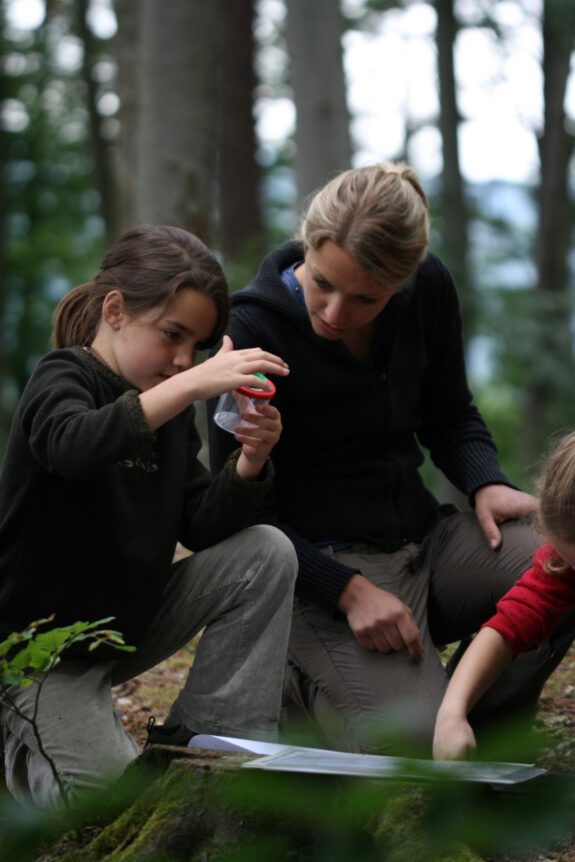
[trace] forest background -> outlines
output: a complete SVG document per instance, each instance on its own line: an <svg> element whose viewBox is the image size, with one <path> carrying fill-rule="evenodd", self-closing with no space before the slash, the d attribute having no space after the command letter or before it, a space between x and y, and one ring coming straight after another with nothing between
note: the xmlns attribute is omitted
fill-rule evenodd
<svg viewBox="0 0 575 862"><path fill-rule="evenodd" d="M419 172L429 196L433 222L432 245L452 270L461 296L470 377L477 400L497 440L503 465L516 484L528 487L550 437L575 425L572 385L575 362L573 229L574 225L575 3L563 0L148 0L0 0L0 462L14 410L32 367L49 346L52 311L64 292L94 275L107 244L132 225L143 222L174 223L197 233L220 257L234 291L254 276L263 252L293 234L306 197L339 170L381 159L406 159ZM428 464L428 479L442 498L455 496Z"/></svg>

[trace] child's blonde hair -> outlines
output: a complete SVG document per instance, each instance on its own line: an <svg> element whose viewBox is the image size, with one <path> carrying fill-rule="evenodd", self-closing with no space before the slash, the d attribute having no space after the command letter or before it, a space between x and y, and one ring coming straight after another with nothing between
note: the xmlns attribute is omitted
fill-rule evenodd
<svg viewBox="0 0 575 862"><path fill-rule="evenodd" d="M575 432L571 432L560 439L548 457L539 478L538 487L540 501L539 516L539 524L542 532L546 535L554 536L569 544L575 545ZM550 572L561 573L570 567L557 554L546 561L546 570Z"/></svg>

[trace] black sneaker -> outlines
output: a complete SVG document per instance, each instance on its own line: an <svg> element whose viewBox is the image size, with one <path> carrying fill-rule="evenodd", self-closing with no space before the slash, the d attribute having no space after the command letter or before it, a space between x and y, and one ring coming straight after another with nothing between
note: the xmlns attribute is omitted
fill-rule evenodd
<svg viewBox="0 0 575 862"><path fill-rule="evenodd" d="M148 736L144 748L146 748L150 745L156 745L182 747L187 747L190 739L196 734L183 725L164 726L166 725L157 725L154 717L150 717L148 721L147 728Z"/></svg>

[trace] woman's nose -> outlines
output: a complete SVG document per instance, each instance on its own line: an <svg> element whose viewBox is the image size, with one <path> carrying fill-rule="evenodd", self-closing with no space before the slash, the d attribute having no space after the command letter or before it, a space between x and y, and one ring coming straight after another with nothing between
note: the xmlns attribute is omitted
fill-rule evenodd
<svg viewBox="0 0 575 862"><path fill-rule="evenodd" d="M345 310L343 302L337 298L333 298L328 304L325 311L325 318L328 323L335 326L343 321L345 314Z"/></svg>

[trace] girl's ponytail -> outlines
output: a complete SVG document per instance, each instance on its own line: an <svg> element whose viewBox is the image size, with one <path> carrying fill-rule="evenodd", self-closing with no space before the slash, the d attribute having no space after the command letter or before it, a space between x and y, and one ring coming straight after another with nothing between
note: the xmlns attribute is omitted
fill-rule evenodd
<svg viewBox="0 0 575 862"><path fill-rule="evenodd" d="M53 315L52 344L54 348L60 348L88 344L93 340L100 320L101 310L101 301L94 290L94 280L74 288L67 293L58 304Z"/></svg>

